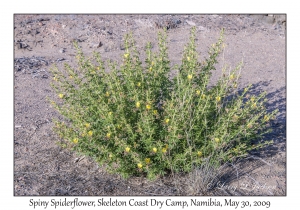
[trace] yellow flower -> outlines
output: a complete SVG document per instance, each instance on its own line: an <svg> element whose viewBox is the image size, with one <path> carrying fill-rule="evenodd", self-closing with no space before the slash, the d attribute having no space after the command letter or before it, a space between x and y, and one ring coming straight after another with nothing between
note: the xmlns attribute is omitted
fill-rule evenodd
<svg viewBox="0 0 300 210"><path fill-rule="evenodd" d="M137 86L140 87L141 85L140 81L139 83L138 81Z"/></svg>
<svg viewBox="0 0 300 210"><path fill-rule="evenodd" d="M151 163L150 162L150 158L145 158L146 165L147 164Z"/></svg>
<svg viewBox="0 0 300 210"><path fill-rule="evenodd" d="M105 93L106 97L109 97L110 96L109 92L107 92Z"/></svg>
<svg viewBox="0 0 300 210"><path fill-rule="evenodd" d="M251 97L250 101L251 100L253 103L255 99L255 98L256 97Z"/></svg>
<svg viewBox="0 0 300 210"><path fill-rule="evenodd" d="M233 87L236 88L237 88L237 84L235 83Z"/></svg>
<svg viewBox="0 0 300 210"><path fill-rule="evenodd" d="M196 95L200 95L200 90L196 90Z"/></svg>
<svg viewBox="0 0 300 210"><path fill-rule="evenodd" d="M218 97L217 95L216 100L218 103L221 99L221 97L219 96Z"/></svg>
<svg viewBox="0 0 300 210"><path fill-rule="evenodd" d="M247 128L252 128L252 124L250 122L247 126Z"/></svg>
<svg viewBox="0 0 300 210"><path fill-rule="evenodd" d="M152 66L155 64L153 60L151 63Z"/></svg>
<svg viewBox="0 0 300 210"><path fill-rule="evenodd" d="M235 115L232 117L233 121L237 121L238 120L238 116L236 115Z"/></svg>
<svg viewBox="0 0 300 210"><path fill-rule="evenodd" d="M139 108L140 106L140 102L136 102L136 107Z"/></svg>
<svg viewBox="0 0 300 210"><path fill-rule="evenodd" d="M91 71L91 74L96 74L96 72L95 71Z"/></svg>
<svg viewBox="0 0 300 210"><path fill-rule="evenodd" d="M217 143L221 140L219 138L216 138L214 139Z"/></svg>
<svg viewBox="0 0 300 210"><path fill-rule="evenodd" d="M151 105L147 104L146 107L147 110L150 110L151 109Z"/></svg>
<svg viewBox="0 0 300 210"><path fill-rule="evenodd" d="M167 149L166 148L162 148L162 152L165 153L167 152Z"/></svg>
<svg viewBox="0 0 300 210"><path fill-rule="evenodd" d="M78 138L74 138L73 141L76 145L78 142Z"/></svg>
<svg viewBox="0 0 300 210"><path fill-rule="evenodd" d="M95 69L100 70L100 66L99 66Z"/></svg>
<svg viewBox="0 0 300 210"><path fill-rule="evenodd" d="M151 68L150 66L149 71L152 71L152 67Z"/></svg>
<svg viewBox="0 0 300 210"><path fill-rule="evenodd" d="M157 152L157 148L155 147L151 150L155 153Z"/></svg>
<svg viewBox="0 0 300 210"><path fill-rule="evenodd" d="M74 77L71 75L68 77L71 79Z"/></svg>
<svg viewBox="0 0 300 210"><path fill-rule="evenodd" d="M187 57L187 60L190 61L190 57Z"/></svg>
<svg viewBox="0 0 300 210"><path fill-rule="evenodd" d="M169 119L165 119L165 123L168 124L169 123Z"/></svg>
<svg viewBox="0 0 300 210"><path fill-rule="evenodd" d="M53 77L53 80L57 81L59 80L55 77Z"/></svg>
<svg viewBox="0 0 300 210"><path fill-rule="evenodd" d="M140 163L137 164L138 168L142 168L144 166Z"/></svg>
<svg viewBox="0 0 300 210"><path fill-rule="evenodd" d="M125 149L126 152L129 152L130 150L129 146L128 148L127 146Z"/></svg>
<svg viewBox="0 0 300 210"><path fill-rule="evenodd" d="M112 112L109 112L108 114L109 116L112 115Z"/></svg>
<svg viewBox="0 0 300 210"><path fill-rule="evenodd" d="M187 76L188 80L191 80L193 76L190 74Z"/></svg>
<svg viewBox="0 0 300 210"><path fill-rule="evenodd" d="M112 154L109 154L109 158L112 158Z"/></svg>
<svg viewBox="0 0 300 210"><path fill-rule="evenodd" d="M121 127L121 125L117 125L117 128L120 129Z"/></svg>
<svg viewBox="0 0 300 210"><path fill-rule="evenodd" d="M91 132L90 130L88 133L89 136L92 136L93 134L92 130Z"/></svg>
<svg viewBox="0 0 300 210"><path fill-rule="evenodd" d="M198 151L197 154L200 158L202 156L202 152L200 151Z"/></svg>
<svg viewBox="0 0 300 210"><path fill-rule="evenodd" d="M90 126L90 123L86 123L85 126L87 128L91 127Z"/></svg>
<svg viewBox="0 0 300 210"><path fill-rule="evenodd" d="M269 118L266 114L264 117L265 122L266 121L270 120L269 119Z"/></svg>
<svg viewBox="0 0 300 210"><path fill-rule="evenodd" d="M202 94L202 99L205 99L206 97L206 95L204 94Z"/></svg>
<svg viewBox="0 0 300 210"><path fill-rule="evenodd" d="M230 76L230 80L233 80L235 77L235 75L233 74L231 75Z"/></svg>
<svg viewBox="0 0 300 210"><path fill-rule="evenodd" d="M128 53L123 55L125 56L123 57L128 58L129 54Z"/></svg>
<svg viewBox="0 0 300 210"><path fill-rule="evenodd" d="M153 114L156 115L157 114L157 110L153 110Z"/></svg>
<svg viewBox="0 0 300 210"><path fill-rule="evenodd" d="M253 103L252 106L254 108L258 107L257 106L256 103Z"/></svg>
<svg viewBox="0 0 300 210"><path fill-rule="evenodd" d="M64 94L59 94L59 96L58 94L59 98L63 98L64 96Z"/></svg>
<svg viewBox="0 0 300 210"><path fill-rule="evenodd" d="M112 133L107 133L106 136L108 138L110 138L111 134Z"/></svg>

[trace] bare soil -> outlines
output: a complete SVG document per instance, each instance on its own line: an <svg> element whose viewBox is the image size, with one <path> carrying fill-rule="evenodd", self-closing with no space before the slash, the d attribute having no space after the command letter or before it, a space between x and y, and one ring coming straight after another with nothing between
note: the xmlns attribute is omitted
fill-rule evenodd
<svg viewBox="0 0 300 210"><path fill-rule="evenodd" d="M22 14L14 16L14 121L15 125L14 136L14 192L16 196L23 195L127 195L159 195L163 196L170 195L286 195L286 50L286 20L285 15L27 15ZM59 114L46 102L46 97L55 98L54 92L48 83L53 79L49 69L54 64L62 68L64 62L73 63L75 51L72 44L75 39L86 54L96 51L100 52L104 60L111 59L117 61L124 52L123 43L124 35L131 31L136 39L138 47L142 52L147 41L151 41L157 50L156 40L158 31L165 26L168 30L169 54L172 64L179 63L182 55L183 47L188 41L191 26L197 26L197 41L201 59L206 57L208 47L216 41L219 36L221 28L225 28L225 42L227 46L213 75L211 83L212 85L220 75L221 65L226 64L233 67L242 60L244 64L239 89L253 83L252 93L257 94L262 91L266 91L268 100L268 110L280 109L276 120L271 123L273 131L264 138L274 140L274 145L259 151L254 151L246 158L239 160L233 164L224 166L217 174L217 180L212 184L204 186L201 180L202 173L200 169L188 174L169 175L152 182L148 181L144 178L133 177L127 180L123 180L117 175L111 175L105 172L105 168L99 165L90 158L79 155L58 146L59 139L52 131L52 118L59 118Z"/></svg>

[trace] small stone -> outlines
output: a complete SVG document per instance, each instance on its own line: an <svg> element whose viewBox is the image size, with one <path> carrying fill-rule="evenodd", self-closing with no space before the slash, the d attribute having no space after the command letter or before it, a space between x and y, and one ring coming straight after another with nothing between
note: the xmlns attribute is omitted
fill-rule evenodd
<svg viewBox="0 0 300 210"><path fill-rule="evenodd" d="M101 40L98 44L94 44L93 47L94 48L98 48L104 45L102 44Z"/></svg>
<svg viewBox="0 0 300 210"><path fill-rule="evenodd" d="M17 69L17 71L21 71L22 70L20 66L18 64L17 66L16 64L15 69Z"/></svg>
<svg viewBox="0 0 300 210"><path fill-rule="evenodd" d="M181 20L177 19L175 19L172 21L174 24L178 24L177 25L181 23Z"/></svg>
<svg viewBox="0 0 300 210"><path fill-rule="evenodd" d="M26 43L22 42L18 42L17 45L18 49L23 49L28 47L28 45Z"/></svg>
<svg viewBox="0 0 300 210"><path fill-rule="evenodd" d="M66 51L64 50L66 49L63 48L59 49L60 54L61 53L64 53Z"/></svg>
<svg viewBox="0 0 300 210"><path fill-rule="evenodd" d="M59 58L55 61L58 62L66 60L65 58Z"/></svg>
<svg viewBox="0 0 300 210"><path fill-rule="evenodd" d="M201 31L206 31L208 29L202 26L198 26L198 29Z"/></svg>
<svg viewBox="0 0 300 210"><path fill-rule="evenodd" d="M273 16L264 16L263 21L264 22L269 24L273 24L275 20Z"/></svg>
<svg viewBox="0 0 300 210"><path fill-rule="evenodd" d="M186 24L187 23L192 26L196 26L196 24L194 22L186 20Z"/></svg>

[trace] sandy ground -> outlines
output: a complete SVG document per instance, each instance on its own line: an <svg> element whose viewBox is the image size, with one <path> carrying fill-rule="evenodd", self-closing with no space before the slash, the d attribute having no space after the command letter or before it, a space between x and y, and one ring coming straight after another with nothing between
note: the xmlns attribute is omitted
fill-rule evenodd
<svg viewBox="0 0 300 210"><path fill-rule="evenodd" d="M14 22L14 48L15 52L14 85L14 120L15 124L14 139L14 195L204 195L286 195L286 54L285 15L279 15L15 15ZM205 194L199 181L200 171L195 171L190 174L180 174L175 177L167 176L150 183L146 179L133 177L128 180L122 180L119 176L107 174L104 169L88 157L80 156L69 151L61 148L56 144L59 140L52 130L52 119L60 116L47 102L46 97L56 98L49 84L52 78L49 68L55 63L60 67L66 62L73 63L75 51L71 43L76 39L86 54L96 51L100 52L105 60L109 59L118 60L124 52L123 39L125 34L132 31L136 39L138 49L143 50L147 41L155 42L158 32L163 27L168 27L169 54L172 64L179 63L182 55L183 46L188 42L190 28L195 25L197 29L197 42L201 60L206 57L208 47L217 40L221 28L225 28L225 42L227 46L220 60L217 70L213 74L211 84L215 82L221 71L220 65L227 64L233 68L237 63L243 60L244 65L241 73L240 88L253 84L252 93L257 94L261 91L267 91L268 105L268 110L280 109L276 121L272 122L273 132L265 137L269 140L274 139L274 145L260 151L253 151L248 158L240 160L233 165L226 166L219 174L217 183L212 187L206 186ZM158 47L154 44L154 51Z"/></svg>

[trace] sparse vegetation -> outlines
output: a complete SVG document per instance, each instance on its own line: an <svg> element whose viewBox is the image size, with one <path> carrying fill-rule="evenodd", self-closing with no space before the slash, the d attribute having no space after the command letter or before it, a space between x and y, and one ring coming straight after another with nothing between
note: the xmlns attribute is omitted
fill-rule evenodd
<svg viewBox="0 0 300 210"><path fill-rule="evenodd" d="M256 140L268 131L268 124L275 116L277 111L268 114L265 107L265 92L257 96L248 94L250 86L240 91L238 87L240 64L231 72L224 66L221 76L215 86L208 88L211 73L215 68L218 56L223 49L223 31L217 42L210 47L207 58L200 63L196 49L195 36L195 28L192 28L190 40L184 50L181 64L171 68L167 50L166 32L159 33L158 37L159 53L152 52L150 42L145 49L147 57L143 65L132 35L128 34L125 39L125 52L122 56L123 63L120 65L112 60L105 64L97 52L92 58L86 58L80 48L75 44L78 50L76 57L78 64L78 70L70 67L67 63L63 72L53 67L54 80L52 86L56 92L60 102L51 101L52 105L65 117L64 121L56 121L55 131L65 141L62 145L92 157L101 164L106 164L109 171L115 173L119 173L124 177L146 175L150 180L169 172L190 172L196 167L207 164L211 167L218 167L221 163L245 156L249 150L263 147L271 142L257 142ZM171 79L169 75L171 69L177 70L177 74Z"/></svg>

